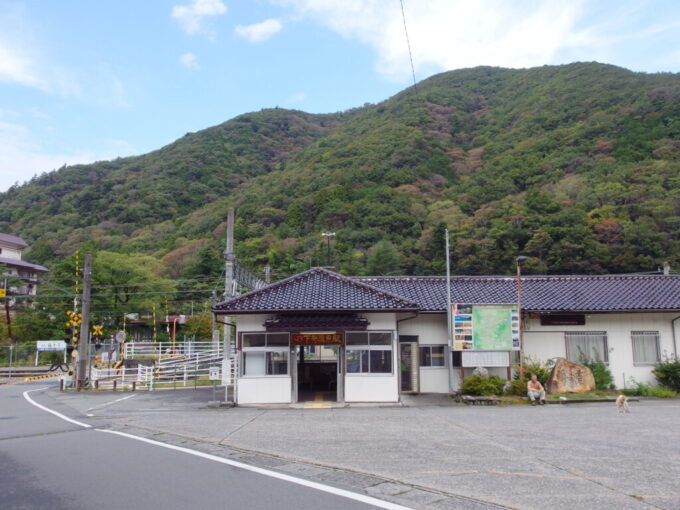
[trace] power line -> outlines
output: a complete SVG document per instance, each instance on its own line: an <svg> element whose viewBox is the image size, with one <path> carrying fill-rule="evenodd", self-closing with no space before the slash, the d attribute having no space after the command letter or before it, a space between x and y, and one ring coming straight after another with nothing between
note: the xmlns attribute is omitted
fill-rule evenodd
<svg viewBox="0 0 680 510"><path fill-rule="evenodd" d="M414 86L415 91L417 92L417 86L414 67L411 49L407 28L403 0L400 0L401 9L404 27L409 56L410 63L411 67Z"/></svg>

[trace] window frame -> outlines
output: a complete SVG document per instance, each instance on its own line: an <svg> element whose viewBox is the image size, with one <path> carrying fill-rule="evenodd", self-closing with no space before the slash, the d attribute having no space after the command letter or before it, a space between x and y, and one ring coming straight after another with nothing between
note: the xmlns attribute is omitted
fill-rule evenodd
<svg viewBox="0 0 680 510"><path fill-rule="evenodd" d="M239 373L241 378L279 378L290 377L290 333L252 331L254 332L244 332L240 333L240 345L241 347ZM245 372L247 366L246 359L248 353L263 353L264 357L264 364L265 374L252 374L250 375ZM271 354L282 354L285 359L286 373L282 374L275 374L267 373L269 370ZM249 347L245 347L245 337L249 335L265 335L265 342L263 346ZM287 345L268 345L268 337L272 335L288 335L288 341Z"/></svg>
<svg viewBox="0 0 680 510"><path fill-rule="evenodd" d="M423 344L418 346L419 348L418 357L419 355L419 368L432 369L443 369L447 368L447 362L445 344ZM444 364L440 365L432 365L431 360L433 359L432 350L434 348L441 348L441 358ZM428 349L430 352L429 359L431 364L427 365L423 364L425 357L422 352L423 349Z"/></svg>
<svg viewBox="0 0 680 510"><path fill-rule="evenodd" d="M565 351L565 356L567 360L577 363L581 363L580 357L577 359L571 359L569 356L569 336L578 337L584 337L589 336L593 337L598 336L602 337L603 342L602 355L602 361L605 365L609 365L609 348L608 335L607 331L564 331ZM587 358L587 362L594 362L595 360L590 354Z"/></svg>
<svg viewBox="0 0 680 510"><path fill-rule="evenodd" d="M346 375L351 377L360 376L372 376L376 377L385 376L393 376L395 373L395 364L394 331L363 331L361 332L345 332L345 359ZM371 371L372 365L372 357L370 353L380 351L390 352L389 360L390 364L390 371L380 372ZM350 352L358 352L359 371L354 371L350 372L348 358ZM389 344L381 343L371 344L371 335L385 335L389 335L390 340ZM366 335L366 343L348 343L348 339L353 335ZM363 371L364 365L364 356L366 356L367 371Z"/></svg>
<svg viewBox="0 0 680 510"><path fill-rule="evenodd" d="M630 333L633 362L633 366L653 366L661 361L661 356L660 335L659 331L643 330L632 330ZM636 360L635 337L644 337L646 336L651 336L655 340L656 354L656 359L653 361L640 361Z"/></svg>

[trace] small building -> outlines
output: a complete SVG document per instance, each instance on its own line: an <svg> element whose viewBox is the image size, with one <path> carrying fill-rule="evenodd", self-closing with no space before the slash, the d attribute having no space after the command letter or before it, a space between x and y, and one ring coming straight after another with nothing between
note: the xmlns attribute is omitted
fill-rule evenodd
<svg viewBox="0 0 680 510"><path fill-rule="evenodd" d="M0 274L4 272L10 276L15 276L23 280L26 283L20 287L12 287L10 290L19 294L35 296L37 292L37 286L39 275L50 270L40 265L30 263L22 260L22 253L29 245L18 236L0 233L0 264L7 267L9 271L0 271Z"/></svg>
<svg viewBox="0 0 680 510"><path fill-rule="evenodd" d="M652 367L664 355L677 355L678 320L680 316L680 275L528 276L521 277L522 309L518 310L518 280L514 277L492 276L462 276L450 277L451 319L447 313L447 277L347 277L322 268L315 268L219 304L213 310L216 315L237 317L236 399L239 404L293 403L319 399L343 402L398 402L401 392L447 393L459 389L461 380L477 366L486 366L492 374L510 378L512 365L518 362L521 338L525 355L543 361L561 356L577 362L583 357L598 357L608 364L619 388L634 380L653 384ZM498 336L498 343L481 343L482 333Z"/></svg>

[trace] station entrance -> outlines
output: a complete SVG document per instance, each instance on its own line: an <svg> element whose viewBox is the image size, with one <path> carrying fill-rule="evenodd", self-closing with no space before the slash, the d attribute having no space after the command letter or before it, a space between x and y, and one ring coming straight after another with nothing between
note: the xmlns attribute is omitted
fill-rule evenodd
<svg viewBox="0 0 680 510"><path fill-rule="evenodd" d="M343 340L344 335L336 333L332 334L318 334L292 335L291 358L294 362L293 379L294 400L298 402L307 402L316 401L335 402L343 400L342 355L344 351Z"/></svg>

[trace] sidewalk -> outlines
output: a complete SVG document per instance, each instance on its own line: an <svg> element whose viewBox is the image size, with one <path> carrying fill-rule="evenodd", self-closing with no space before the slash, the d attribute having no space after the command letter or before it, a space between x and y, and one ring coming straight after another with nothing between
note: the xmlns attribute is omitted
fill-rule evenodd
<svg viewBox="0 0 680 510"><path fill-rule="evenodd" d="M406 396L403 407L349 407L330 409L307 409L207 408L211 390L145 392L117 403L106 403L130 394L81 395L52 393L54 397L88 415L99 424L169 442L250 458L252 462L274 464L307 473L313 478L335 473L337 483L370 493L415 508L615 508L680 508L680 432L677 426L680 401L645 401L633 405L631 414L618 414L613 404L584 404L577 406L454 406L441 396Z"/></svg>

